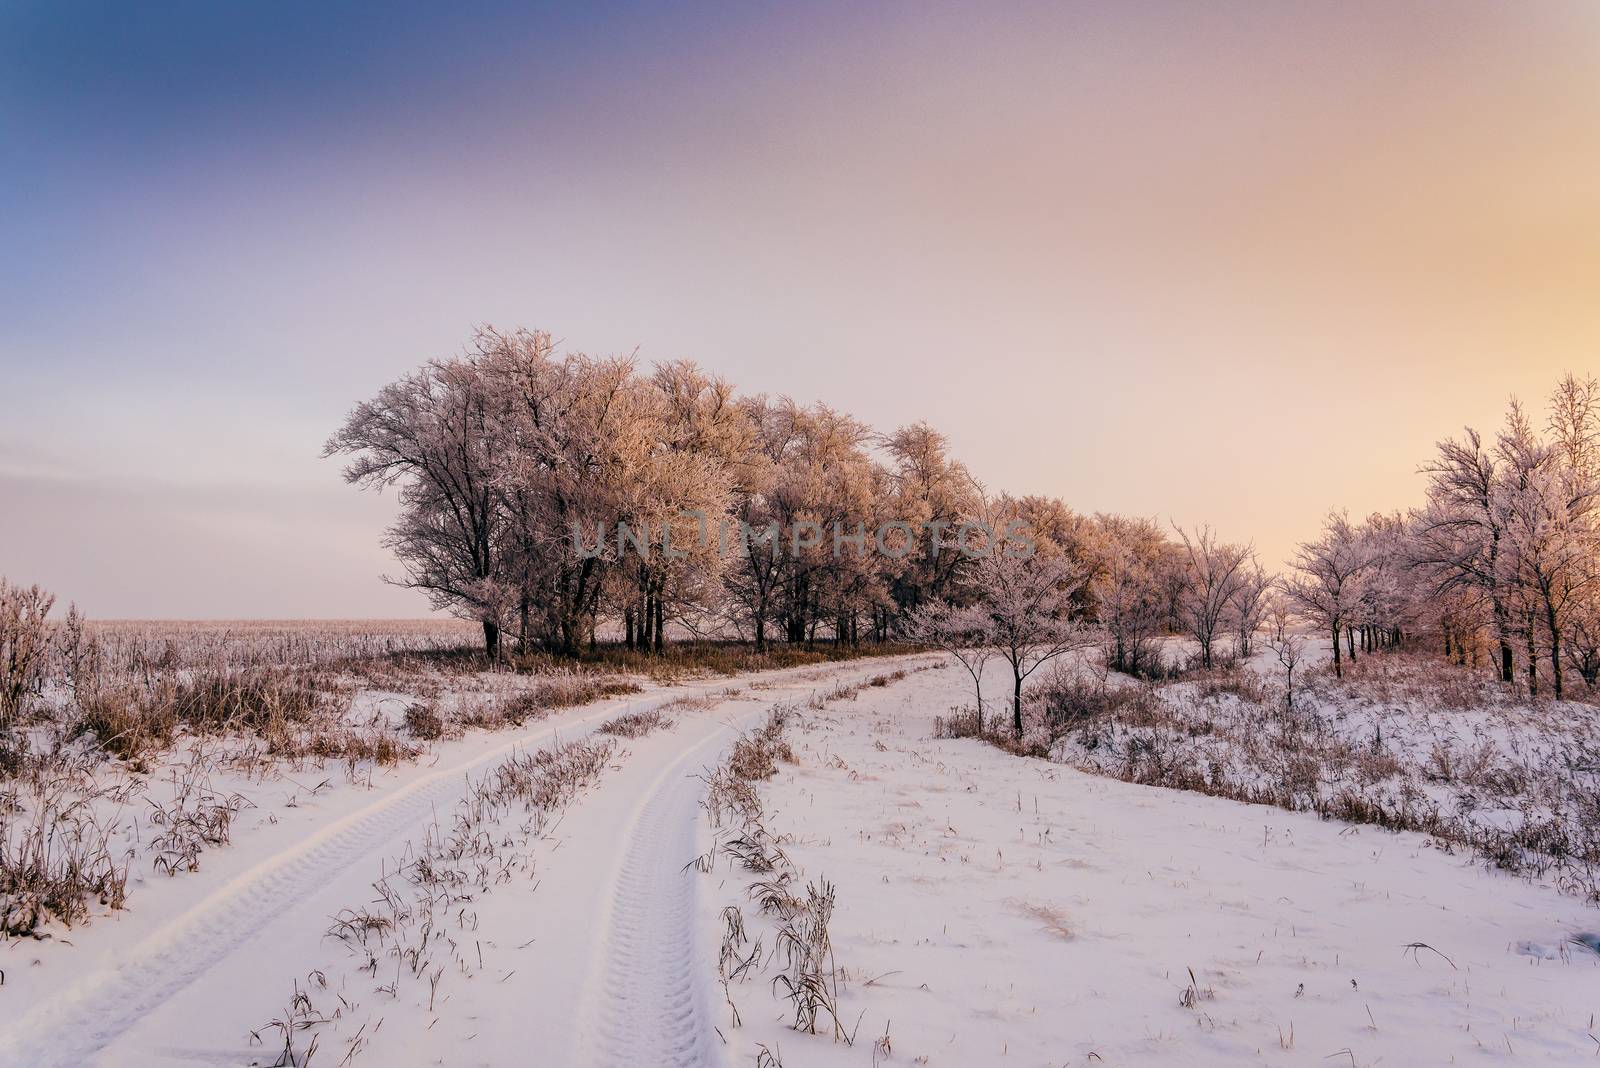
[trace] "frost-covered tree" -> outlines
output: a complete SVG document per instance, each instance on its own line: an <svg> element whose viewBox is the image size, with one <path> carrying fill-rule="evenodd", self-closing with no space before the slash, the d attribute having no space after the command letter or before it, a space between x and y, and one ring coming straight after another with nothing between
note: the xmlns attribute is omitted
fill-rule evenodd
<svg viewBox="0 0 1600 1068"><path fill-rule="evenodd" d="M780 470L771 498L783 541L780 559L782 578L776 610L788 642L812 642L819 624L837 621L841 573L862 563L854 552L855 543L840 543L835 537L853 538L865 534L865 519L875 511L872 463L865 448L872 435L869 427L820 403L804 410L784 400L787 420L793 429L792 445Z"/></svg>
<svg viewBox="0 0 1600 1068"><path fill-rule="evenodd" d="M1498 665L1501 681L1512 682L1514 667L1510 594L1506 587L1503 559L1504 519L1497 497L1499 474L1494 456L1477 431L1467 427L1463 440L1448 439L1436 445L1437 456L1421 469L1429 477L1428 504L1417 516L1411 551L1411 564L1426 568L1433 576L1436 593L1468 588L1478 591L1489 605L1493 634L1498 647Z"/></svg>
<svg viewBox="0 0 1600 1068"><path fill-rule="evenodd" d="M433 607L481 622L488 656L500 657L502 630L514 621L520 646L537 643L572 654L591 634L610 556L580 552L575 533L609 530L624 512L627 488L660 438L650 397L627 358L596 359L579 354L556 356L549 335L531 331L504 332L480 329L464 356L435 361L383 388L373 399L358 406L326 446L325 455L349 455L345 479L364 488L399 487L401 508L385 540L407 570L399 584L427 592Z"/></svg>
<svg viewBox="0 0 1600 1068"><path fill-rule="evenodd" d="M1413 626L1426 593L1419 585L1419 571L1407 566L1407 546L1412 535L1411 524L1399 513L1382 514L1374 513L1357 530L1369 565L1363 580L1362 590L1355 621L1360 630L1362 649L1368 651L1398 645L1405 631Z"/></svg>
<svg viewBox="0 0 1600 1068"><path fill-rule="evenodd" d="M724 530L720 528L733 499L736 486L748 464L752 441L751 428L728 383L707 375L689 361L677 361L660 366L642 387L639 422L648 428L647 439L624 475L625 523L636 538L625 551L616 581L628 646L662 651L669 618L682 623L718 614L723 594Z"/></svg>
<svg viewBox="0 0 1600 1068"><path fill-rule="evenodd" d="M798 433L792 405L758 396L740 401L742 415L752 437L740 465L731 509L724 581L732 617L752 635L758 653L767 650L768 627L775 615L784 576L782 545L784 512L777 488L796 444Z"/></svg>
<svg viewBox="0 0 1600 1068"><path fill-rule="evenodd" d="M1565 638L1566 660L1592 690L1600 680L1600 580L1593 576L1600 568L1600 546L1595 546L1595 528L1600 525L1599 507L1593 504L1594 487L1600 486L1600 381L1591 376L1582 379L1568 373L1551 394L1548 429L1553 447L1558 451L1564 465L1564 477L1570 482L1566 494L1570 501L1590 500L1582 517L1583 538L1589 542L1590 552L1578 561L1588 578L1574 582Z"/></svg>
<svg viewBox="0 0 1600 1068"><path fill-rule="evenodd" d="M1050 546L1035 546L1022 535L1007 535L1006 522L1017 517L1015 502L1004 500L988 512L987 524L997 536L973 562L970 580L979 606L988 619L987 629L998 655L1010 667L1013 684L1013 727L1019 739L1023 733L1022 694L1024 683L1039 667L1071 652L1099 644L1099 631L1075 617L1073 595L1086 583L1083 565Z"/></svg>
<svg viewBox="0 0 1600 1068"><path fill-rule="evenodd" d="M1503 466L1503 478L1497 494L1504 523L1509 570L1526 598L1530 619L1526 635L1531 652L1536 646L1536 627L1542 627L1554 695L1559 700L1564 695L1563 652L1573 611L1600 577L1600 562L1594 521L1598 488L1591 475L1566 463L1561 449L1539 442L1521 407L1514 402L1496 448ZM1529 689L1538 692L1536 661L1530 656Z"/></svg>
<svg viewBox="0 0 1600 1068"><path fill-rule="evenodd" d="M1568 665L1581 677L1588 688L1592 690L1600 683L1600 605L1592 590L1572 607L1568 621L1568 629L1564 650Z"/></svg>
<svg viewBox="0 0 1600 1068"><path fill-rule="evenodd" d="M520 332L514 335L480 334L480 372L499 401L499 420L488 431L496 445L495 486L502 517L501 585L511 587L522 641L573 656L593 633L607 577L620 557L613 542L607 548L602 536L628 517L629 491L636 483L660 436L659 413L646 384L639 380L632 357L594 358L580 353L554 357L540 336Z"/></svg>
<svg viewBox="0 0 1600 1068"><path fill-rule="evenodd" d="M374 398L357 406L325 446L324 456L348 455L344 479L363 488L399 487L400 513L384 540L406 568L406 577L388 581L424 591L434 607L481 623L488 656L497 658L507 593L500 561L506 516L494 486L499 459L492 429L500 413L496 396L479 371L473 356L433 361L380 390Z"/></svg>
<svg viewBox="0 0 1600 1068"><path fill-rule="evenodd" d="M916 532L900 565L893 569L891 587L895 604L902 610L913 609L926 601L944 598L956 580L966 558L949 544L961 524L974 516L979 506L980 490L964 466L950 457L947 438L924 422L901 428L884 439L883 447L891 462L887 472L893 495L893 518L909 525Z"/></svg>
<svg viewBox="0 0 1600 1068"><path fill-rule="evenodd" d="M1168 618L1165 575L1175 567L1171 544L1155 521L1102 515L1097 520L1103 537L1092 582L1097 615L1107 634L1109 664L1113 669L1138 676L1160 659L1155 643Z"/></svg>
<svg viewBox="0 0 1600 1068"><path fill-rule="evenodd" d="M1365 544L1344 513L1335 511L1326 518L1321 538L1298 546L1292 572L1283 587L1299 614L1331 637L1335 676L1342 677L1340 636L1354 617L1362 598L1362 579L1370 564Z"/></svg>
<svg viewBox="0 0 1600 1068"><path fill-rule="evenodd" d="M1193 535L1177 527L1186 556L1185 582L1180 602L1183 621L1188 633L1198 644L1203 666L1209 670L1213 665L1215 643L1247 579L1252 552L1248 546L1221 543L1210 528L1202 526Z"/></svg>
<svg viewBox="0 0 1600 1068"><path fill-rule="evenodd" d="M776 627L788 642L811 642L821 627L841 641L854 641L862 613L879 613L888 602L885 558L877 554L873 535L890 491L885 474L866 451L872 433L863 423L821 404L803 408L787 397L774 400L757 396L742 403L751 436L751 448L732 497L727 545L726 589L732 598L734 614L753 634L758 648L765 648L771 628Z"/></svg>
<svg viewBox="0 0 1600 1068"><path fill-rule="evenodd" d="M1282 579L1276 579L1272 584L1266 596L1263 618L1266 625L1269 641L1276 643L1284 640L1294 622L1294 603L1284 590Z"/></svg>
<svg viewBox="0 0 1600 1068"><path fill-rule="evenodd" d="M1550 395L1548 427L1553 447L1559 451L1565 467L1579 482L1590 483L1600 479L1600 381L1591 376L1580 379L1568 372Z"/></svg>

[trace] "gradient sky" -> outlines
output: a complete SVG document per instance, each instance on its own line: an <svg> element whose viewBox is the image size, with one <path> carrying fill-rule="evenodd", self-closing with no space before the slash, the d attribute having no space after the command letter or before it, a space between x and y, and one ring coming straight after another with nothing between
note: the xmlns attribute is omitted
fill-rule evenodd
<svg viewBox="0 0 1600 1068"><path fill-rule="evenodd" d="M1278 563L1335 503L1360 512L1415 503L1429 443L1469 422L1488 428L1512 393L1539 402L1562 369L1600 373L1600 4L1482 4L601 5L89 4L3 1L0 29L0 575L44 583L97 617L419 616L424 600L377 580L395 565L376 544L395 502L345 487L319 447L351 405L427 358L458 350L475 322L545 327L579 350L694 358L749 390L827 400L882 428L927 418L990 486L1062 496L1071 506L1209 523Z"/></svg>

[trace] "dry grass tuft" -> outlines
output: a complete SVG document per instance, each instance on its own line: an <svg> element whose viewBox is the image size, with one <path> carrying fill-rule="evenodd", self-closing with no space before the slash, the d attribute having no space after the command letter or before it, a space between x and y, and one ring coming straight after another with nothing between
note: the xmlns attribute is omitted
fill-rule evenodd
<svg viewBox="0 0 1600 1068"><path fill-rule="evenodd" d="M836 1039L853 1045L853 1034L845 1030L838 1014L838 969L834 961L829 926L835 904L835 887L825 879L808 884L806 899L778 931L776 951L784 960L783 970L773 979L774 988L782 988L794 1011L793 1029L815 1035L818 1022L826 1015Z"/></svg>
<svg viewBox="0 0 1600 1068"><path fill-rule="evenodd" d="M598 728L599 733L628 738L639 738L661 729L670 728L674 722L658 708L651 708L622 714L610 719Z"/></svg>
<svg viewBox="0 0 1600 1068"><path fill-rule="evenodd" d="M782 736L791 710L784 706L776 706L770 714L768 723L760 730L743 736L735 743L727 763L728 768L736 778L749 782L768 779L776 774L778 760L794 763L795 759L791 746Z"/></svg>
<svg viewBox="0 0 1600 1068"><path fill-rule="evenodd" d="M1012 906L1023 915L1038 921L1045 930L1065 940L1070 940L1075 936L1063 910L1052 905L1024 902L1012 902Z"/></svg>

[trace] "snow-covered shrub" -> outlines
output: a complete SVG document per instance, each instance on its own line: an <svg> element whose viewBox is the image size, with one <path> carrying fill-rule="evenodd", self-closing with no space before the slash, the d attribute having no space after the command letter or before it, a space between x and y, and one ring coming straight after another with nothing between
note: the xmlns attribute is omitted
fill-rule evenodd
<svg viewBox="0 0 1600 1068"><path fill-rule="evenodd" d="M984 738L987 734L985 718L979 710L970 706L952 708L948 716L935 716L933 724L933 737L941 739Z"/></svg>
<svg viewBox="0 0 1600 1068"><path fill-rule="evenodd" d="M92 901L116 910L123 905L128 874L128 856L114 853L111 844L115 826L97 809L97 803L111 793L111 787L97 786L90 775L90 760L69 750L42 756L23 755L23 765L9 792L0 797L0 934L11 936L33 935L51 920L71 924L87 917Z"/></svg>
<svg viewBox="0 0 1600 1068"><path fill-rule="evenodd" d="M1129 717L1147 713L1154 703L1153 688L1145 684L1109 686L1069 669L1054 672L1030 693L1029 701L1034 718L1052 742L1071 733L1090 730L1114 713Z"/></svg>
<svg viewBox="0 0 1600 1068"><path fill-rule="evenodd" d="M404 714L404 722L407 730L411 737L421 740L428 741L440 739L444 732L444 722L434 707L426 702L414 702L407 705Z"/></svg>
<svg viewBox="0 0 1600 1068"><path fill-rule="evenodd" d="M36 585L28 588L12 585L0 576L0 748L9 748L9 738L28 700L39 693L51 641L51 630L46 620L55 599Z"/></svg>

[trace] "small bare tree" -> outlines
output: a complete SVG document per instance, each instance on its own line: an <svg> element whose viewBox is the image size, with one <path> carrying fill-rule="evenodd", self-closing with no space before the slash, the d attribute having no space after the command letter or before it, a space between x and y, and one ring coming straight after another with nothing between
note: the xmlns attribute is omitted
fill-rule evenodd
<svg viewBox="0 0 1600 1068"><path fill-rule="evenodd" d="M1293 620L1293 607L1280 579L1267 594L1264 620L1268 631L1270 643L1283 641Z"/></svg>
<svg viewBox="0 0 1600 1068"><path fill-rule="evenodd" d="M1099 644L1100 633L1072 616L1072 594L1085 584L1087 575L1063 555L1021 551L1022 546L998 538L989 552L975 561L974 576L981 610L988 618L988 630L997 653L1010 666L1013 677L1013 727L1019 739L1023 732L1022 685L1039 667L1070 652Z"/></svg>
<svg viewBox="0 0 1600 1068"><path fill-rule="evenodd" d="M1293 707L1295 670L1303 658L1304 640L1301 636L1283 629L1275 632L1267 641L1268 646L1277 656L1279 664L1283 667L1285 675L1285 693L1284 702L1285 711L1292 711Z"/></svg>
<svg viewBox="0 0 1600 1068"><path fill-rule="evenodd" d="M1252 561L1240 571L1238 587L1231 605L1229 618L1235 634L1236 654L1241 660L1251 656L1254 637L1263 624L1271 606L1269 595L1273 588L1273 581L1256 561Z"/></svg>
<svg viewBox="0 0 1600 1068"><path fill-rule="evenodd" d="M981 681L986 664L996 653L990 618L980 606L959 607L943 601L927 602L909 613L903 625L904 633L910 640L933 646L951 654L967 671L973 681L980 733L984 722L984 708Z"/></svg>

